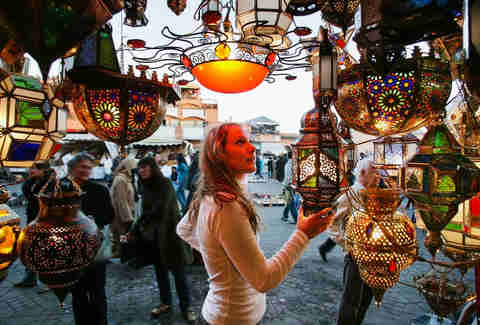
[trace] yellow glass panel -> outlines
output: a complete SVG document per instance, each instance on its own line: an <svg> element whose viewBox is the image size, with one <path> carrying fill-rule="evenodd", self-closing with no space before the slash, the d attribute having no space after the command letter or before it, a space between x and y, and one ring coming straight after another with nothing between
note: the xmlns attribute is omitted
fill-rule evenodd
<svg viewBox="0 0 480 325"><path fill-rule="evenodd" d="M0 228L0 254L6 255L11 253L13 249L16 239L15 233L13 231L12 227L8 226L4 226Z"/></svg>

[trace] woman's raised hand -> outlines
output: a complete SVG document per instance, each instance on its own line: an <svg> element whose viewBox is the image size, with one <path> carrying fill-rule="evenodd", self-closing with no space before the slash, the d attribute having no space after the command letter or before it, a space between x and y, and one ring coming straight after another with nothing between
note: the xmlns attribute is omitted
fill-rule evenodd
<svg viewBox="0 0 480 325"><path fill-rule="evenodd" d="M333 220L334 214L331 208L326 208L318 212L314 213L307 217L304 216L303 207L300 207L298 213L297 229L302 231L311 239L315 237L319 234L326 230Z"/></svg>

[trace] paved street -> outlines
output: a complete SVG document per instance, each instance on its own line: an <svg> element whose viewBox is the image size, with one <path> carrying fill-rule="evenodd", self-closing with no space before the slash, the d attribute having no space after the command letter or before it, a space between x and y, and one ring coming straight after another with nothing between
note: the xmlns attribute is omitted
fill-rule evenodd
<svg viewBox="0 0 480 325"><path fill-rule="evenodd" d="M329 263L323 263L318 254L317 247L327 236L323 234L313 240L305 254L280 286L268 293L268 309L262 324L270 325L323 324L334 324L335 316L342 290L343 254L340 248L336 248L329 256ZM175 306L171 315L157 319L151 319L150 310L159 303L159 295L152 266L138 271L117 263L112 263L107 265L107 292L109 307L109 318L115 325L126 324L134 325L153 324L184 324L178 306L178 301L175 294ZM64 310L60 309L55 297L51 292L39 294L39 289L14 289L12 285L23 277L23 267L18 260L10 271L9 277L0 286L1 303L0 314L0 325L9 324L15 325L32 324L46 325L51 324L73 324L71 297L67 298ZM421 315L429 310L424 298L413 288L398 285L385 294L382 307L378 309L372 304L365 319L364 325L379 324L383 325L408 324L410 320ZM265 229L261 237L261 246L267 257L274 255L296 226L281 221L282 207L263 207L258 209L264 218ZM199 312L208 288L206 271L200 266L188 266L194 309ZM282 187L277 183L260 184L250 184L250 192L260 192L279 193ZM417 263L402 274L402 281L409 281L413 275L428 271L429 266L421 263ZM429 256L423 249L422 255ZM419 238L423 243L423 235Z"/></svg>

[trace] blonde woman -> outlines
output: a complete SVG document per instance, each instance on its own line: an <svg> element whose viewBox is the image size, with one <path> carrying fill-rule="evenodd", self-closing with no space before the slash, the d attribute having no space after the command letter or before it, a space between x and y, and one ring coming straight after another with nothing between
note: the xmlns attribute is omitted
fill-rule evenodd
<svg viewBox="0 0 480 325"><path fill-rule="evenodd" d="M261 221L247 195L244 186L246 175L255 172L255 147L249 142L248 137L239 124L227 123L211 129L206 138L200 158L200 167L201 171L200 182L190 209L177 227L177 233L193 247L201 252L209 277L209 291L202 308L203 323L214 325L253 325L259 323L265 313L266 301L265 293L280 284L303 253L311 239L326 229L330 223L331 216L321 218L330 213L328 208L306 219L300 212L296 231L274 257L267 260L259 246L257 240Z"/></svg>

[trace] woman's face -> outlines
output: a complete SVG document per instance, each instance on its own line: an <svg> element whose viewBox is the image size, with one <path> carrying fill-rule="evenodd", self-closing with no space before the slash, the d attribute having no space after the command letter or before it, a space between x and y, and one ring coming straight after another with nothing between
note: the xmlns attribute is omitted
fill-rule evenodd
<svg viewBox="0 0 480 325"><path fill-rule="evenodd" d="M224 161L226 165L232 172L234 174L239 176L255 172L256 168L255 159L256 159L255 152L256 148L250 143L244 130L239 126L231 126L227 133L225 148L225 157Z"/></svg>
<svg viewBox="0 0 480 325"><path fill-rule="evenodd" d="M138 171L140 178L144 180L147 179L151 178L152 174L152 169L150 165L141 165L138 167Z"/></svg>
<svg viewBox="0 0 480 325"><path fill-rule="evenodd" d="M40 177L43 176L43 170L39 169L35 168L37 167L32 166L30 169L30 176L34 178Z"/></svg>

